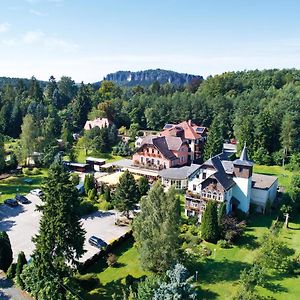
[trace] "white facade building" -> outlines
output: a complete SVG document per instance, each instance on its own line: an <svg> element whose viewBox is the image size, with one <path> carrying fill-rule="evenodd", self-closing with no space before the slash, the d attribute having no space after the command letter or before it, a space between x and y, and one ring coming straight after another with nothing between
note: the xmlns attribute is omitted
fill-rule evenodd
<svg viewBox="0 0 300 300"><path fill-rule="evenodd" d="M202 214L205 208L207 200L215 200L220 204L226 202L226 209L227 213L235 212L238 209L249 214L250 203L254 204L259 212L263 212L268 202L272 204L277 194L278 181L276 177L267 175L253 174L253 163L248 158L246 145L241 154L240 158L234 161L222 160L222 154L213 157L201 165L200 169L190 178L186 195L186 199L185 212L187 216L198 215L200 223Z"/></svg>

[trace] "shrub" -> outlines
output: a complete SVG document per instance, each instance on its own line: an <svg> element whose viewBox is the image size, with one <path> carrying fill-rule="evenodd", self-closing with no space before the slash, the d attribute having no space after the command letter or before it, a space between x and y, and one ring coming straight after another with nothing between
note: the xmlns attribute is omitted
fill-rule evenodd
<svg viewBox="0 0 300 300"><path fill-rule="evenodd" d="M74 183L74 186L78 185L80 180L79 178L79 174L75 173L71 173L70 178L70 179L72 183L73 185Z"/></svg>
<svg viewBox="0 0 300 300"><path fill-rule="evenodd" d="M37 168L33 168L33 170L31 172L32 175L36 175L40 174L40 170Z"/></svg>
<svg viewBox="0 0 300 300"><path fill-rule="evenodd" d="M25 264L26 266L27 262L25 255L23 251L21 251L18 255L17 263L16 268L16 278L17 284L21 287L19 288L24 289L24 283L21 277L21 275Z"/></svg>
<svg viewBox="0 0 300 300"><path fill-rule="evenodd" d="M106 260L108 266L111 267L113 267L117 265L117 258L115 254L111 253L109 253L107 258L107 262Z"/></svg>
<svg viewBox="0 0 300 300"><path fill-rule="evenodd" d="M98 285L99 281L99 280L96 274L90 273L87 274L78 276L77 278L76 276L76 280L81 287L82 288L86 290L91 290L95 288Z"/></svg>
<svg viewBox="0 0 300 300"><path fill-rule="evenodd" d="M97 207L91 202L87 200L82 200L80 206L80 216L86 215L91 213L97 211Z"/></svg>
<svg viewBox="0 0 300 300"><path fill-rule="evenodd" d="M230 243L226 240L220 240L217 242L217 246L218 245L222 248L226 248L224 249L229 248L230 248Z"/></svg>
<svg viewBox="0 0 300 300"><path fill-rule="evenodd" d="M31 172L29 168L23 168L22 171L24 175L31 175Z"/></svg>
<svg viewBox="0 0 300 300"><path fill-rule="evenodd" d="M101 210L104 210L105 211L113 209L113 205L105 200L103 200L98 204L98 208Z"/></svg>
<svg viewBox="0 0 300 300"><path fill-rule="evenodd" d="M200 247L200 255L203 256L207 257L211 255L212 253L212 252L208 247L204 246Z"/></svg>
<svg viewBox="0 0 300 300"><path fill-rule="evenodd" d="M7 272L7 278L11 279L12 280L15 278L16 274L16 263L12 263L8 269Z"/></svg>

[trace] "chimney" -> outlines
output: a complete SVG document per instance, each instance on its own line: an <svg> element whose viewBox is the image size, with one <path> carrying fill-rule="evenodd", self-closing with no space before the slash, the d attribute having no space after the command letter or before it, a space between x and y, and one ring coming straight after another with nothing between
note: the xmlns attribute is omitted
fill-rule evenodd
<svg viewBox="0 0 300 300"><path fill-rule="evenodd" d="M191 126L192 126L192 120L188 120L188 125Z"/></svg>

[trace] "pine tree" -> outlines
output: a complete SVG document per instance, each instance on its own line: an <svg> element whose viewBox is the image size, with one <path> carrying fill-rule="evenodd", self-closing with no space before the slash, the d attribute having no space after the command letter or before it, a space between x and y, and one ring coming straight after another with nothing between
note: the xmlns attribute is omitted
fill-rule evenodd
<svg viewBox="0 0 300 300"><path fill-rule="evenodd" d="M222 222L222 220L226 214L226 204L227 203L223 202L218 209L218 225L221 226Z"/></svg>
<svg viewBox="0 0 300 300"><path fill-rule="evenodd" d="M130 210L133 210L138 201L138 188L135 180L133 175L127 170L120 176L120 178L114 196L113 204L118 210L124 212L129 218L129 214Z"/></svg>
<svg viewBox="0 0 300 300"><path fill-rule="evenodd" d="M7 271L13 260L13 253L11 247L10 241L8 236L6 232L4 231L2 232L0 232L0 270Z"/></svg>
<svg viewBox="0 0 300 300"><path fill-rule="evenodd" d="M196 293L194 288L191 283L194 277L188 277L188 273L186 268L180 264L176 264L173 269L166 271L167 278L167 282L161 283L159 287L155 290L154 295L152 299L154 300L177 299L196 299Z"/></svg>
<svg viewBox="0 0 300 300"><path fill-rule="evenodd" d="M18 285L19 285L21 289L24 289L24 283L21 277L22 272L24 267L27 263L27 261L25 255L23 251L21 251L18 255L17 263L16 268L16 281Z"/></svg>
<svg viewBox="0 0 300 300"><path fill-rule="evenodd" d="M4 172L6 166L5 159L5 154L4 143L4 139L2 135L0 133L0 175L3 171Z"/></svg>
<svg viewBox="0 0 300 300"><path fill-rule="evenodd" d="M143 176L139 178L138 183L139 192L140 196L142 196L146 195L149 189L149 183L148 179L144 176Z"/></svg>
<svg viewBox="0 0 300 300"><path fill-rule="evenodd" d="M157 273L162 273L169 269L178 259L179 247L180 204L179 200L173 187L165 194L162 184L159 181L155 183L146 196L142 197L141 202L141 213L134 219L133 228L133 232L137 245L141 260L142 265L144 269Z"/></svg>
<svg viewBox="0 0 300 300"><path fill-rule="evenodd" d="M208 201L204 212L202 217L201 224L201 237L205 240L209 242L213 242L213 243L217 242L219 236L218 219L217 209L217 205L216 201Z"/></svg>
<svg viewBox="0 0 300 300"><path fill-rule="evenodd" d="M92 174L86 174L84 180L84 186L85 194L88 195L89 191L95 188L94 178Z"/></svg>
<svg viewBox="0 0 300 300"><path fill-rule="evenodd" d="M33 239L35 245L35 249L32 256L32 262L23 271L21 277L25 283L25 288L35 295L37 299L66 299L67 290L62 285L68 286L72 280L72 269L69 267L76 265L79 258L83 255L84 251L83 247L85 236L85 232L80 222L79 212L80 202L77 191L69 179L69 175L63 167L58 162L54 162L49 169L49 174L44 187L45 196L43 198L43 205L38 208L43 213L38 234Z"/></svg>
<svg viewBox="0 0 300 300"><path fill-rule="evenodd" d="M209 159L209 158L222 152L223 146L223 131L221 127L221 121L220 119L217 115L213 120L213 121L210 128L206 144L205 143L204 156L205 160Z"/></svg>

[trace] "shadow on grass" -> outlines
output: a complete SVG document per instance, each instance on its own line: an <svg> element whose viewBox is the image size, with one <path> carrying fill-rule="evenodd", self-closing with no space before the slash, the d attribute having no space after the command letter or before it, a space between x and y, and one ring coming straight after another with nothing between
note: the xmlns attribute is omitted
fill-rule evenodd
<svg viewBox="0 0 300 300"><path fill-rule="evenodd" d="M101 273L105 269L108 267L106 261L106 257L102 258L101 258L94 263L96 264L93 265L84 272L83 274L90 273ZM127 240L114 250L110 251L118 257L120 256L127 251L132 247L134 242L133 239L134 238L130 238ZM114 268L122 267L123 265L122 263L118 263L116 267Z"/></svg>
<svg viewBox="0 0 300 300"><path fill-rule="evenodd" d="M244 262L236 261L231 261L227 259L222 259L224 260L218 261L208 258L203 261L198 261L191 265L189 265L189 269L191 276L198 272L199 282L202 284L211 284L218 283L224 281L235 281L239 279L241 271L250 266L250 264Z"/></svg>
<svg viewBox="0 0 300 300"><path fill-rule="evenodd" d="M245 248L249 250L254 250L258 248L259 246L259 242L257 241L257 237L253 235L246 233L250 230L246 230L244 234L240 237L236 243L236 245L242 248Z"/></svg>
<svg viewBox="0 0 300 300"><path fill-rule="evenodd" d="M197 289L197 297L198 295L197 299L215 299L219 296L221 295L217 293L209 290L210 289L200 289L200 287L198 291Z"/></svg>

